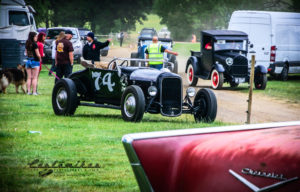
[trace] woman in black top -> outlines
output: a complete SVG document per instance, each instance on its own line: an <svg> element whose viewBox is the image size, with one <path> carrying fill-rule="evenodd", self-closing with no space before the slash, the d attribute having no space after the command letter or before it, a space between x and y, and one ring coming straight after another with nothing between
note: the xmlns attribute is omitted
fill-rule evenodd
<svg viewBox="0 0 300 192"><path fill-rule="evenodd" d="M30 32L28 38L28 39L26 42L26 54L28 58L26 59L28 59L26 63L27 79L27 94L29 95L34 94L32 95L37 95L37 89L36 91L37 86L39 70L41 59L37 44L37 34L34 32ZM31 89L32 87L32 91L31 93Z"/></svg>

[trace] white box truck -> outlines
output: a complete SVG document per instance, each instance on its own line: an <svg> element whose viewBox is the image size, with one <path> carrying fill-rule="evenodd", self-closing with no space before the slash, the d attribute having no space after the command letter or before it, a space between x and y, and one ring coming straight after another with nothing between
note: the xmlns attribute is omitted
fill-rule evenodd
<svg viewBox="0 0 300 192"><path fill-rule="evenodd" d="M228 28L230 30L237 30L242 31L248 34L250 43L249 46L249 51L254 50L256 53L256 65L264 65L268 70L271 75L280 77L283 80L287 80L289 73L300 73L300 13L284 12L253 11L252 11L233 11Z"/></svg>
<svg viewBox="0 0 300 192"><path fill-rule="evenodd" d="M0 67L5 68L15 68L19 64L25 64L26 58L24 54L25 48L25 43L28 37L29 31L36 31L36 24L34 18L33 13L35 13L34 9L30 6L27 6L23 0L2 0L0 4Z"/></svg>

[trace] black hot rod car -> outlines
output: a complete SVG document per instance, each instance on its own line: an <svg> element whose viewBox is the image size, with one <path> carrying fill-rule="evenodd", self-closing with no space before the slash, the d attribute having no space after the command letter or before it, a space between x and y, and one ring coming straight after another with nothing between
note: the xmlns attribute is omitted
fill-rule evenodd
<svg viewBox="0 0 300 192"><path fill-rule="evenodd" d="M187 80L190 86L194 86L197 84L198 78L207 79L211 79L211 84L214 89L218 89L222 88L224 82L229 82L231 87L237 87L240 83L249 82L250 78L250 68L248 67L250 62L247 58L248 48L248 35L245 33L240 31L220 30L206 30L201 32L201 52L197 52L191 51L191 57L188 59L185 72L187 73ZM261 65L257 65L255 68L254 84L257 89L265 89L267 81L267 69Z"/></svg>
<svg viewBox="0 0 300 192"><path fill-rule="evenodd" d="M54 86L52 94L52 103L53 109L56 115L73 115L76 109L80 105L117 109L121 109L122 118L126 121L130 121L137 122L141 120L145 112L157 114L160 113L165 116L174 117L181 115L183 113L189 113L193 115L196 121L202 121L211 122L215 120L217 109L217 101L213 92L208 89L201 89L196 94L194 88L187 88L187 94L183 100L182 93L182 81L180 76L170 72L166 69L159 70L145 67L135 67L129 66L131 59L114 58L108 65L108 69L100 69L93 66L73 73L67 78L59 80ZM190 101L192 96L195 96L194 102Z"/></svg>

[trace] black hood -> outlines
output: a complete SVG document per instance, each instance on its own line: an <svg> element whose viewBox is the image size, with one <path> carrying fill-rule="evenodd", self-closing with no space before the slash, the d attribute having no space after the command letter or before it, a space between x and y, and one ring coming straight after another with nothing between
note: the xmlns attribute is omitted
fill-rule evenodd
<svg viewBox="0 0 300 192"><path fill-rule="evenodd" d="M145 81L157 82L159 77L162 76L177 76L179 75L170 72L162 71L164 70L159 70L151 68L141 68L133 71L130 75L130 80Z"/></svg>

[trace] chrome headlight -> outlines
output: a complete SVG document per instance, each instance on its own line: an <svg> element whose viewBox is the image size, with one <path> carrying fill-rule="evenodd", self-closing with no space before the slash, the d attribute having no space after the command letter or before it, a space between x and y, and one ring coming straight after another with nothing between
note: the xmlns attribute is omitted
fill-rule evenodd
<svg viewBox="0 0 300 192"><path fill-rule="evenodd" d="M233 64L233 59L229 57L227 58L226 59L226 64L230 66Z"/></svg>
<svg viewBox="0 0 300 192"><path fill-rule="evenodd" d="M150 86L148 89L148 94L151 96L155 96L157 93L157 88L154 86Z"/></svg>
<svg viewBox="0 0 300 192"><path fill-rule="evenodd" d="M189 87L186 91L187 95L190 97L194 97L195 95L195 89L193 87Z"/></svg>

